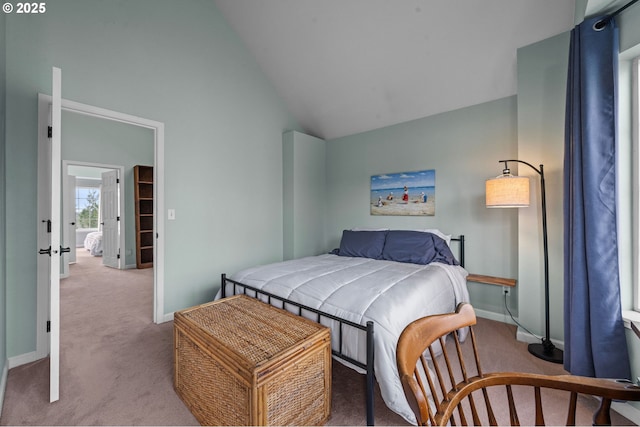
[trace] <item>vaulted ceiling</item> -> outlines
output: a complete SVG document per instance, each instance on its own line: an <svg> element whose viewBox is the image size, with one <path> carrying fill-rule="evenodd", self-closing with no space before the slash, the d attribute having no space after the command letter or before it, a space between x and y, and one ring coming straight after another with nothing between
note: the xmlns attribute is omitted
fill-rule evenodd
<svg viewBox="0 0 640 427"><path fill-rule="evenodd" d="M238 33L305 132L327 140L387 126L505 97L516 94L516 63L517 49L571 29L575 24L575 0L213 0L233 29ZM613 0L589 0L595 2L610 4Z"/></svg>

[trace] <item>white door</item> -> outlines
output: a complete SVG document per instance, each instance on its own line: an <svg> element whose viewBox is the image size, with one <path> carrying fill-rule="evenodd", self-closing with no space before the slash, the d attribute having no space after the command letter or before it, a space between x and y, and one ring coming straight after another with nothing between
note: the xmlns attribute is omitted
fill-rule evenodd
<svg viewBox="0 0 640 427"><path fill-rule="evenodd" d="M50 267L50 390L50 403L59 400L59 360L60 338L60 271L62 246L61 245L61 136L61 72L60 68L52 67L52 109L51 166L51 239L50 254L51 258Z"/></svg>
<svg viewBox="0 0 640 427"><path fill-rule="evenodd" d="M100 209L102 221L103 265L115 268L120 268L119 249L119 216L119 185L118 170L114 170L102 173L102 181L100 199Z"/></svg>
<svg viewBox="0 0 640 427"><path fill-rule="evenodd" d="M63 237L63 246L70 248L70 252L63 255L63 259L61 277L67 277L69 274L69 264L76 263L76 198L75 200L76 176L65 173L65 182L63 190L64 203L63 208Z"/></svg>

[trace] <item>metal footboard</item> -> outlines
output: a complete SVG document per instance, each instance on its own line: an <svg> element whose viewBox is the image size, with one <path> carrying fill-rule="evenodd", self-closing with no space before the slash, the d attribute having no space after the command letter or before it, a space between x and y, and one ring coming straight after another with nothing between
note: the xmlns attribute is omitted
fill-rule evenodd
<svg viewBox="0 0 640 427"><path fill-rule="evenodd" d="M332 349L333 355L366 371L366 417L367 425L374 425L374 326L373 322L369 321L364 325L358 324L287 299L239 282L228 278L223 273L221 279L221 294L222 298L227 297L226 286L228 283L233 285L233 291L231 295L235 295L241 293L247 296L247 291L253 292L255 297L264 296L269 304L274 300L281 302L284 308L291 306L297 307L298 315L302 316L302 311L304 310L315 314L317 323L323 318L339 322L338 335L338 349ZM344 327L349 327L358 329L366 332L366 364L353 359L343 353L343 346L342 336ZM459 243L458 261L463 268L465 264L465 235L460 235L450 239ZM332 330L332 334L337 332Z"/></svg>
<svg viewBox="0 0 640 427"><path fill-rule="evenodd" d="M320 323L322 318L330 319L339 323L338 333L338 349L332 349L333 355L366 371L366 415L367 425L374 425L374 341L374 325L372 321L368 321L365 325L358 324L307 306L299 303L245 284L233 280L226 277L226 274L221 274L221 297L224 298L227 296L226 284L233 284L232 295L242 294L247 295L247 291L251 291L255 295L248 295L259 299L258 296L264 296L269 304L274 300L281 302L286 310L288 306L296 307L299 316L302 316L302 311L304 310L315 314L317 323ZM343 353L343 327L349 327L361 330L366 332L366 363L363 363L348 356Z"/></svg>

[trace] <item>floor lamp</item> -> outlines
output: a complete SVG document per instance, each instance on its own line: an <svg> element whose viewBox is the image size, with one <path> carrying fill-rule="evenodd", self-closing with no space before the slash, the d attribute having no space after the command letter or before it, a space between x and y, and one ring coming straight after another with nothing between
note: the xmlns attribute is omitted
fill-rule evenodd
<svg viewBox="0 0 640 427"><path fill-rule="evenodd" d="M528 349L530 353L537 357L550 362L563 363L563 352L555 347L550 339L549 316L549 276L547 226L544 171L542 163L539 169L528 163L520 160L500 160L499 163L505 163L502 175L486 181L486 207L491 208L529 207L529 177L512 176L508 167L508 162L517 162L527 165L540 175L541 186L542 220L543 232L545 309L545 336L540 343L529 344Z"/></svg>

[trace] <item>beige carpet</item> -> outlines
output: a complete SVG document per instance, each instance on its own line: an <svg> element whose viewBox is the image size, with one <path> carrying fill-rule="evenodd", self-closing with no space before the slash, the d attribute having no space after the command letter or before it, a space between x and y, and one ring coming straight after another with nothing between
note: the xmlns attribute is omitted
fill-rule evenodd
<svg viewBox="0 0 640 427"><path fill-rule="evenodd" d="M0 425L198 425L196 420L173 390L172 322L156 325L152 323L153 289L152 269L120 271L101 266L101 258L91 257L79 250L79 262L71 267L71 276L61 282L61 360L60 401L49 404L48 358L10 370ZM480 319L476 329L485 371L510 370L543 373L563 373L561 366L542 361L528 354L526 344L515 341L515 327L501 323ZM365 425L363 376L334 362L332 412L328 425ZM375 413L377 425L405 425L404 420L386 408L376 389ZM590 424L590 401L581 406L581 423ZM628 424L627 420L618 416L613 424Z"/></svg>

